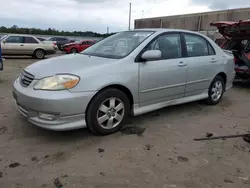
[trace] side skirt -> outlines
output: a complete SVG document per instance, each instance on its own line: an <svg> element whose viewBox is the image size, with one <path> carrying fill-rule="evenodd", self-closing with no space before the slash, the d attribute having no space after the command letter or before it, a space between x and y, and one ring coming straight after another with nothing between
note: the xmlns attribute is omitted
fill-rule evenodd
<svg viewBox="0 0 250 188"><path fill-rule="evenodd" d="M199 95L192 96L186 97L180 99L170 100L172 101L167 101L155 104L153 104L145 106L140 107L138 104L135 104L133 107L133 115L136 116L146 113L156 110L166 107L181 104L196 101L208 98L208 91L206 90L205 92Z"/></svg>

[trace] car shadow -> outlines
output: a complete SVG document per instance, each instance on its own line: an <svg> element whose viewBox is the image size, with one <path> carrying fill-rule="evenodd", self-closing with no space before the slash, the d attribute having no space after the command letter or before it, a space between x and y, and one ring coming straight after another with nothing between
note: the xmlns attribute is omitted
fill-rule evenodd
<svg viewBox="0 0 250 188"><path fill-rule="evenodd" d="M51 142L67 143L71 142L75 142L79 140L82 140L89 139L92 137L97 137L87 129L85 128L76 130L62 131L56 131L44 129L36 126L32 124L27 122L27 120L22 118L22 120L26 125L25 124L26 128L24 129L23 130L25 135L33 137L34 136L39 137L43 140L45 140Z"/></svg>
<svg viewBox="0 0 250 188"><path fill-rule="evenodd" d="M250 88L250 80L235 80L233 84L233 87L236 88L246 88L244 89Z"/></svg>
<svg viewBox="0 0 250 188"><path fill-rule="evenodd" d="M26 59L35 59L30 56L3 56L4 59L8 60L9 59L13 60Z"/></svg>

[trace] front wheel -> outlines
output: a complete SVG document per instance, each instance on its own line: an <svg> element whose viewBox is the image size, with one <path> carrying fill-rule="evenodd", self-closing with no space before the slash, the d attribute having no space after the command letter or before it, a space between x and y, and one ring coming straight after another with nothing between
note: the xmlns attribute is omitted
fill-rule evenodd
<svg viewBox="0 0 250 188"><path fill-rule="evenodd" d="M95 133L103 135L106 135L114 133L120 130L120 129L127 118L129 114L130 104L128 98L124 93L119 90L115 89L108 89L98 93L91 102L89 107L88 108L86 121L87 119L87 125L90 130Z"/></svg>
<svg viewBox="0 0 250 188"><path fill-rule="evenodd" d="M225 83L222 77L220 76L216 76L212 82L209 88L208 95L210 96L206 99L206 103L209 105L214 105L218 104L223 96L225 89Z"/></svg>

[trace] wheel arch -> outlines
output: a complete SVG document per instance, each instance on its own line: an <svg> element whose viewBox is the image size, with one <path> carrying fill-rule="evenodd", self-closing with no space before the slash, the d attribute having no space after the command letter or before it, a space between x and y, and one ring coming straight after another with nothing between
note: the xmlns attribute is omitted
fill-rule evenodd
<svg viewBox="0 0 250 188"><path fill-rule="evenodd" d="M38 47L39 48L35 48L33 51L33 56L37 50L43 50L46 55L46 50L44 48Z"/></svg>
<svg viewBox="0 0 250 188"><path fill-rule="evenodd" d="M122 91L128 98L130 103L130 107L131 109L129 110L132 110L134 102L134 98L132 93L126 86L119 84L113 84L111 85L105 86L102 88L97 91L99 92L96 92L94 96L93 96L88 104L86 109L85 112L87 112L91 103L96 96L101 92L108 89L116 89Z"/></svg>
<svg viewBox="0 0 250 188"><path fill-rule="evenodd" d="M225 86L224 91L226 89L227 79L227 75L223 72L218 73L216 76L219 76L223 78L224 84L224 88Z"/></svg>

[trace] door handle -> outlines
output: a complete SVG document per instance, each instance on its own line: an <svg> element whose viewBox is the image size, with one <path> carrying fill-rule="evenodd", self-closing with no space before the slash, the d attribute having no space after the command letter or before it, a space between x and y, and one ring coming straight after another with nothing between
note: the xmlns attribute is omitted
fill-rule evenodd
<svg viewBox="0 0 250 188"><path fill-rule="evenodd" d="M178 65L179 67L183 67L187 65L187 64L183 62L179 62Z"/></svg>
<svg viewBox="0 0 250 188"><path fill-rule="evenodd" d="M218 61L219 60L213 59L211 59L211 63L214 63Z"/></svg>
<svg viewBox="0 0 250 188"><path fill-rule="evenodd" d="M21 45L19 46L23 46L25 45Z"/></svg>

